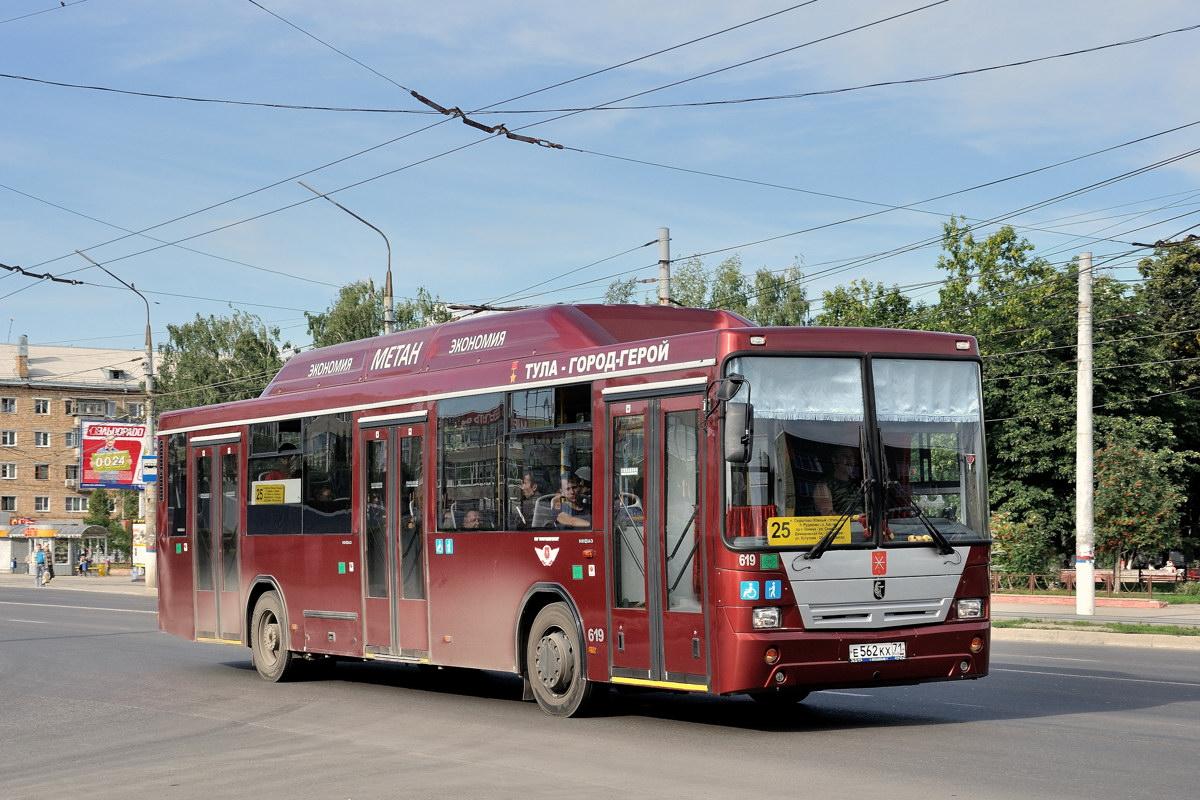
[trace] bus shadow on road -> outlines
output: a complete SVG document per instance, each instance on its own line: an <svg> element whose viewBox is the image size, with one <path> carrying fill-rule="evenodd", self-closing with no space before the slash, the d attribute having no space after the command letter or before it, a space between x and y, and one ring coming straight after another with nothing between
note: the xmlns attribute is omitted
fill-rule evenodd
<svg viewBox="0 0 1200 800"><path fill-rule="evenodd" d="M814 693L806 702L774 705L761 704L743 696L722 697L611 687L599 695L589 717L596 720L630 718L691 723L766 732L812 732L845 729L957 723L971 717L959 713L942 716L926 713L906 713L889 699L884 708L878 703L831 706L823 693ZM540 713L532 702L522 704L522 682L516 675L475 669L349 661L341 661L330 672L300 670L295 680L312 683L331 681L408 691L527 705L531 713ZM253 665L248 661L226 661L223 666L253 672ZM911 707L928 711L928 703L914 702Z"/></svg>

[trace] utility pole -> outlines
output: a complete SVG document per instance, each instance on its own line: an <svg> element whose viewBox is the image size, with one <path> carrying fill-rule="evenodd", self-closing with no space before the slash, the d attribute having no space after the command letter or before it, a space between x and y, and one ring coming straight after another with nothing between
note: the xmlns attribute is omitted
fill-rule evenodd
<svg viewBox="0 0 1200 800"><path fill-rule="evenodd" d="M1080 254L1078 269L1077 395L1076 468L1076 614L1090 616L1095 614L1093 458L1093 343L1092 253L1086 252ZM1114 564L1114 580L1119 580L1120 564Z"/></svg>
<svg viewBox="0 0 1200 800"><path fill-rule="evenodd" d="M670 246L669 229L665 227L659 227L659 268L658 291L658 305L671 305Z"/></svg>
<svg viewBox="0 0 1200 800"><path fill-rule="evenodd" d="M346 207L334 200L326 194L321 192L301 181L297 181L300 185L316 195L325 199L379 234L384 239L387 253L387 268L384 287L383 310L383 334L395 333L395 326L391 260L391 251L390 242L385 234L377 227Z"/></svg>
<svg viewBox="0 0 1200 800"><path fill-rule="evenodd" d="M146 317L144 336L145 358L146 416L146 439L143 450L143 454L156 454L156 442L154 408L154 386L155 376L150 311L148 300L134 285L125 281L78 249L76 253L138 295L145 305ZM145 537L144 544L148 552L156 551L157 535L157 481L144 483L143 494ZM154 559L147 558L146 569L146 588L156 587L156 563ZM132 562L132 543L130 556Z"/></svg>

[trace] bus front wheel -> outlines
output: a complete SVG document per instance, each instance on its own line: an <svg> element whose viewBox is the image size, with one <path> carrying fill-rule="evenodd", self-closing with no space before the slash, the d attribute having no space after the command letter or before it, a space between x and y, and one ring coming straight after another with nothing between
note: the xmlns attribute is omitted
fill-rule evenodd
<svg viewBox="0 0 1200 800"><path fill-rule="evenodd" d="M552 716L567 717L582 715L594 691L594 685L585 678L581 648L581 635L569 608L565 603L557 602L546 606L535 616L526 641L526 669L532 692L541 709Z"/></svg>
<svg viewBox="0 0 1200 800"><path fill-rule="evenodd" d="M252 657L255 668L261 677L272 682L286 681L296 672L297 660L295 655L287 649L287 636L282 605L278 594L272 591L264 593L257 601L252 617L251 638Z"/></svg>

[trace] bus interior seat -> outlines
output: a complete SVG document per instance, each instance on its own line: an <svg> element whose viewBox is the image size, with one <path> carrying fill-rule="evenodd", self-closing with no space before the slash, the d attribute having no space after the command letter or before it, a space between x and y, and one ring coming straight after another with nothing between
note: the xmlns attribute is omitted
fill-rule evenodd
<svg viewBox="0 0 1200 800"><path fill-rule="evenodd" d="M530 527L535 528L550 528L557 516L551 506L551 501L557 495L551 494L540 496L536 499Z"/></svg>

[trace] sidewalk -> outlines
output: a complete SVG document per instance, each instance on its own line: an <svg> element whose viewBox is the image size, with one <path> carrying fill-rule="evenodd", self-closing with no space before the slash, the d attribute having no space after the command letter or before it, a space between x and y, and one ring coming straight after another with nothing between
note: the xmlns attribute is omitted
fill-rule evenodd
<svg viewBox="0 0 1200 800"><path fill-rule="evenodd" d="M63 590L96 592L131 595L145 597L157 597L157 589L147 588L144 581L132 582L128 576L112 576L100 577L96 576L58 575L46 588ZM30 575L22 574L0 573L0 588L22 588L35 589L34 580Z"/></svg>
<svg viewBox="0 0 1200 800"><path fill-rule="evenodd" d="M1200 604L1176 604L1158 608L1149 607L1133 608L1096 606L1094 616L1076 616L1074 604L1052 605L1033 602L1014 602L1010 600L994 600L992 604L992 618L997 619L1026 618L1053 621L1076 620L1092 622L1117 622L1200 627Z"/></svg>

